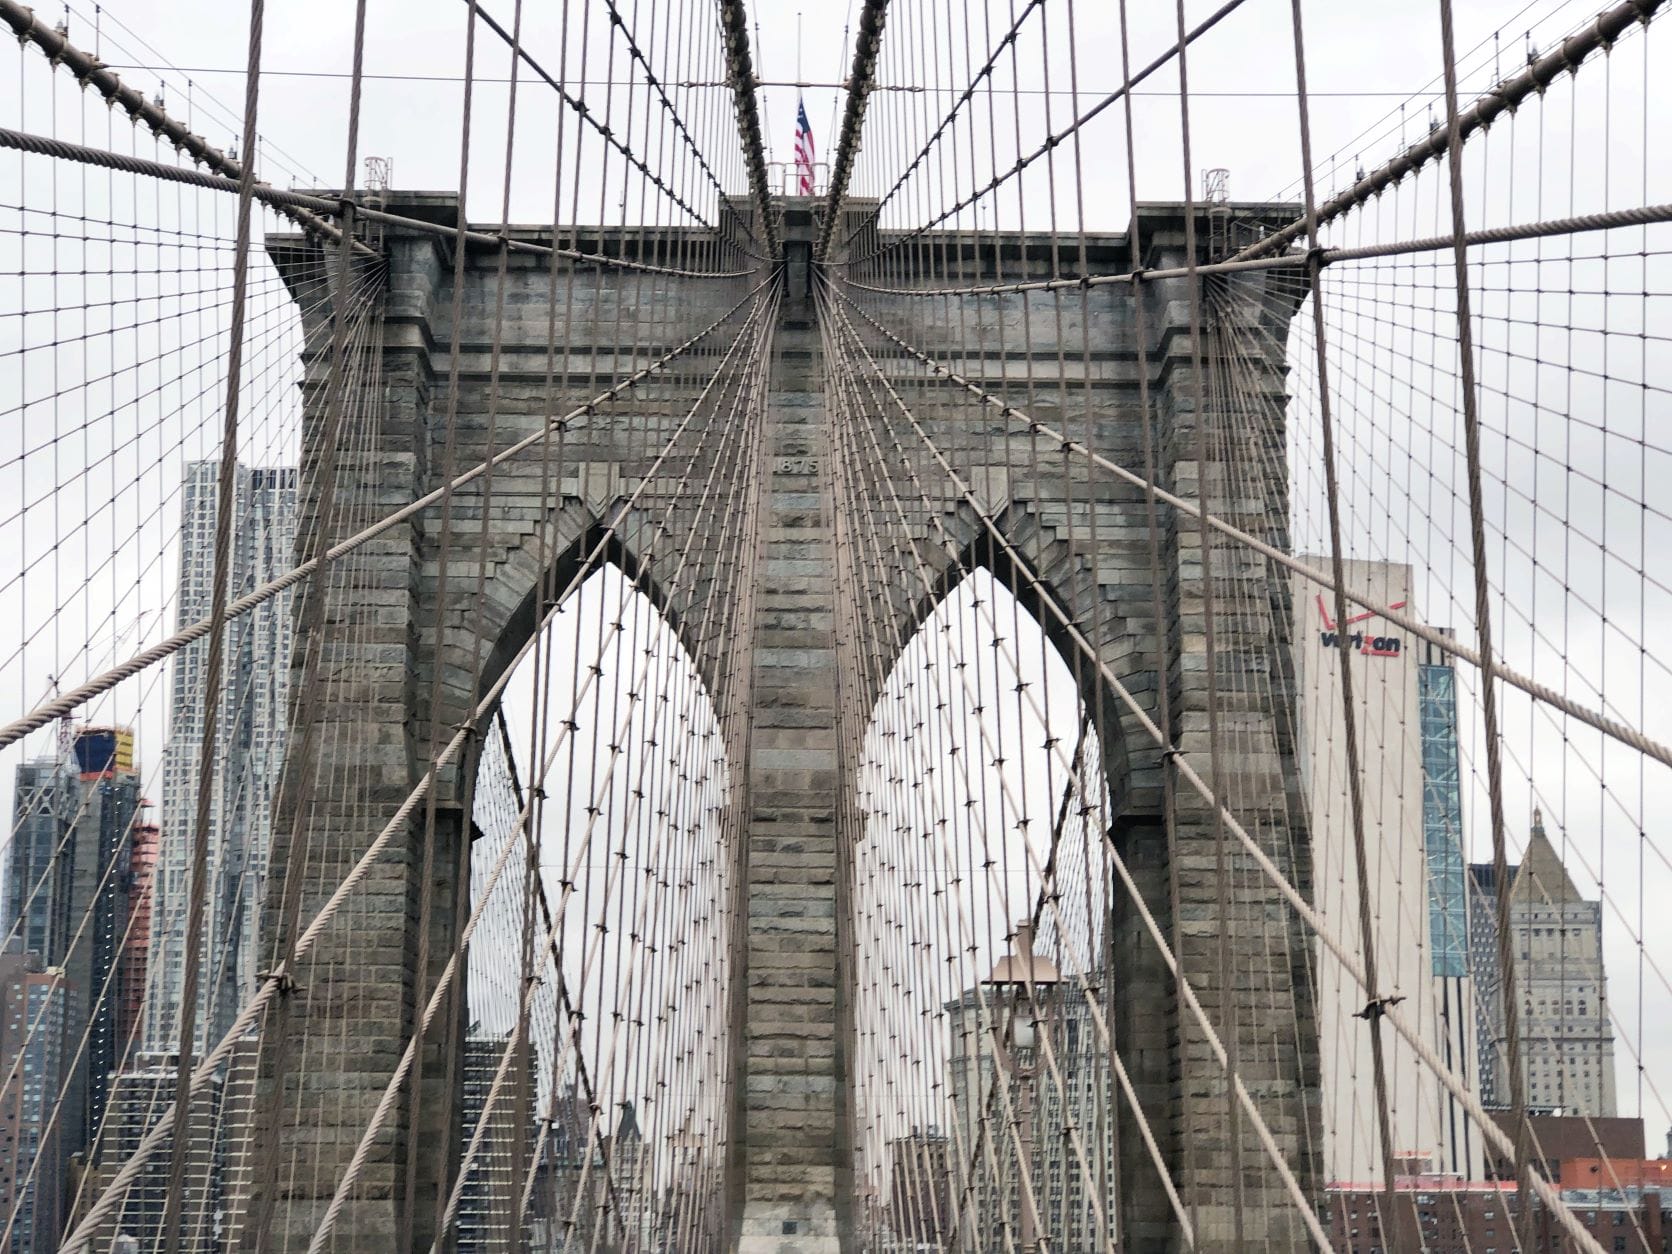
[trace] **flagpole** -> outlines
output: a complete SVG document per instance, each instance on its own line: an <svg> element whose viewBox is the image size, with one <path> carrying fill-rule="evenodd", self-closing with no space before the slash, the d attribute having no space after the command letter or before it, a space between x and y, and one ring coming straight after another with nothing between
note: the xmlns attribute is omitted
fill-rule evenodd
<svg viewBox="0 0 1672 1254"><path fill-rule="evenodd" d="M797 51L796 74L798 93L803 86L802 59L802 12L798 8L797 15Z"/></svg>

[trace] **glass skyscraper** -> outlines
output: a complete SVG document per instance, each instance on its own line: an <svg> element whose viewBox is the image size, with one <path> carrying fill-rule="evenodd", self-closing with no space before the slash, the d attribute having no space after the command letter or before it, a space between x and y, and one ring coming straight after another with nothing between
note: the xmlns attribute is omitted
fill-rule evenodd
<svg viewBox="0 0 1672 1254"><path fill-rule="evenodd" d="M152 992L146 1009L144 1037L152 1051L165 1054L177 1048L186 963L185 949L206 680L220 686L219 734L209 821L205 906L193 1046L199 1058L225 1034L255 982L260 959L258 930L270 843L272 805L283 760L292 629L290 598L281 594L228 623L220 676L206 676L207 640L196 641L179 654L172 677L170 736L163 781L161 836L151 915ZM293 563L296 526L296 470L239 467L236 480L228 597L235 600L288 570ZM214 540L218 495L218 463L203 460L189 465L183 489L178 618L183 627L209 617L213 592Z"/></svg>
<svg viewBox="0 0 1672 1254"><path fill-rule="evenodd" d="M1423 836L1428 875L1431 966L1434 976L1459 979L1469 974L1467 891L1467 868L1462 839L1462 809L1457 726L1456 675L1444 653L1425 644L1425 658L1418 671L1423 787Z"/></svg>

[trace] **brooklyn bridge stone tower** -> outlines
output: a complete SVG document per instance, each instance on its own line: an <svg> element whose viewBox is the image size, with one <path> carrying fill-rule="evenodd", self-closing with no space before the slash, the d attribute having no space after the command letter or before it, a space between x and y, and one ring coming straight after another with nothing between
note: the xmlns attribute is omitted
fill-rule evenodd
<svg viewBox="0 0 1672 1254"><path fill-rule="evenodd" d="M654 464L655 438L691 407L702 371L655 372L610 407L584 408L588 396L676 347L672 327L733 319L705 352L712 366L760 283L780 288L759 385L765 391L753 589L744 604L714 604L717 555L695 554L675 582L645 581L718 706L746 702L749 729L733 802L747 808L739 885L735 1058L733 1247L742 1251L833 1251L850 1247L850 972L842 957L848 884L835 821L849 768L838 749L835 683L838 639L827 380L821 348L815 201L773 199L783 251L724 284L553 259L551 229L489 226L461 241L408 224L382 228L387 269L375 295L384 421L344 444L336 483L344 534L442 488L447 466L470 467L567 411L556 505L543 505L538 454L496 464L488 517L480 482L457 489L445 538L434 511L415 513L358 551L352 592L328 593L329 666L356 673L350 708L332 708L331 781L314 809L304 919L365 849L364 817L401 806L433 753L429 729L452 734L530 636L542 585L561 590L586 552L602 542L629 572L682 540L651 518L678 518L699 477ZM1251 1128L1232 1146L1225 1076L1150 934L1160 931L1254 1090L1312 1093L1316 1066L1302 936L1268 943L1279 910L1266 880L1241 864L1222 893L1212 813L1195 797L1177 796L1171 833L1164 819L1163 756L1133 710L1087 677L1084 696L1100 708L1114 817L1108 833L1153 913L1147 918L1112 891L1111 1034L1156 1143L1197 1223L1197 1249L1231 1250L1234 1197L1251 1182L1270 1203L1243 1216L1243 1239L1268 1248L1301 1249L1304 1229ZM1176 753L1207 755L1203 561L1195 523L1164 509L1160 565L1166 621L1155 623L1144 493L1110 477L1045 466L992 406L925 406L923 422L981 460L938 504L937 534L897 538L933 563L985 565L1002 575L1060 643L1078 631L1151 718L1160 691L1170 694ZM275 1130L315 1164L270 1204L276 1248L304 1248L380 1099L462 922L475 742L438 775L433 798L403 819L363 890L352 938L322 939L313 985L294 997L286 1025L293 1048L269 1048L267 1081L288 1121L299 1090L328 1097L304 1123ZM1284 545L1288 488L1274 469L1235 476L1258 490L1227 495L1228 465L1197 460L1196 428L1216 402L1197 374L1220 343L1212 324L1192 351L1184 210L1156 205L1129 225L1150 278L1087 290L1082 321L1034 317L1024 370L1033 379L1081 362L1096 448L1114 460L1143 465L1142 362L1159 482L1188 498L1210 485L1230 522ZM355 1232L387 1249L431 1249L432 1197L449 1187L460 1151L458 1100L437 1079L464 1026L457 1009L420 1051L425 1100L386 1121L349 1200ZM1239 363L1265 418L1254 448L1213 442L1214 456L1283 465L1283 337L1295 300L1255 273L1221 280L1214 318L1240 321L1265 354ZM1227 763L1238 797L1260 812L1300 813L1284 790L1294 778L1280 675L1271 695L1222 712L1262 748ZM1258 621L1225 624L1217 657L1223 671L1256 664L1288 619L1259 561L1220 553L1215 598ZM913 254L941 261L899 277L907 285L1050 275L1052 240L992 232ZM1129 1250L1177 1248L1173 1211L1135 1118L1120 1125L1114 1187ZM949 318L918 348L1000 393L1019 373L995 334L978 338ZM685 259L722 242L692 229L594 232L583 243L626 262ZM1270 1128L1282 1157L1310 1185L1313 1103ZM391 193L386 207L408 219L458 226L456 197ZM270 238L268 250L295 285L318 270L317 246L298 236ZM322 424L326 354L308 360L304 483ZM1261 834L1267 853L1294 882L1306 884L1305 839L1276 828ZM485 596L434 620L444 541L450 579L484 579ZM896 354L883 363L907 399L943 386L922 363ZM1131 236L1088 239L1090 273L1125 272ZM1050 296L1022 292L981 302L988 331ZM933 605L906 594L880 608L908 639ZM696 624L719 621L748 648L720 648ZM1222 932L1240 957L1230 978L1216 961ZM882 324L901 297L878 296L866 307ZM295 855L282 815L274 863ZM304 544L323 502L303 501ZM330 310L304 301L318 332ZM730 231L753 212L736 203Z"/></svg>

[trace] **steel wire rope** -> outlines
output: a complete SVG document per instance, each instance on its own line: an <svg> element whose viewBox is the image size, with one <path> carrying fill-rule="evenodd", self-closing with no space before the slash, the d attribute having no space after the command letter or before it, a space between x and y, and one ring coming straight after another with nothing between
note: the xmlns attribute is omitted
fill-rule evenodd
<svg viewBox="0 0 1672 1254"><path fill-rule="evenodd" d="M1188 760L1178 756L1174 766L1206 803L1220 810L1224 822L1265 875L1361 987L1366 987L1363 969L1233 815L1229 814ZM1422 1060L1464 1106L1498 1148L1508 1151L1511 1144L1495 1127L1490 1128L1478 1101L1441 1061L1395 1007L1387 1007L1384 1015ZM1329 1244L1304 1198L1239 1077L1233 1076L1239 1099L1261 1137L1263 1145L1321 1249ZM1073 642L1104 671L1110 686L1152 738L1157 729L1125 686L1090 649L1082 634L1051 600L1040 599ZM1536 1172L1531 1185L1559 1221L1586 1249L1588 1238L1553 1186ZM1177 963L1130 877L1123 861L1112 854L1113 863L1143 915L1145 926L1172 967ZM937 449L933 455L1002 546L1009 545L971 497L967 484L946 463ZM1195 996L1186 983L1187 1001L1213 1046L1217 1039ZM1223 1068L1227 1056L1215 1047L1214 1053ZM887 380L878 376L885 390L889 390Z"/></svg>
<svg viewBox="0 0 1672 1254"><path fill-rule="evenodd" d="M225 418L218 479L210 619L206 644L192 860L180 1014L170 1163L162 1224L163 1254L175 1254L179 1247L180 1204L187 1149L188 1095L194 1046L204 906L207 880L214 766L219 734L220 684L226 628L235 480L237 471L239 411L251 221L265 0L251 0L249 13L248 68L243 124L244 149L248 156L240 171L226 378Z"/></svg>
<svg viewBox="0 0 1672 1254"><path fill-rule="evenodd" d="M1520 488L1503 475L1483 466L1483 475L1491 480L1505 494L1522 498L1531 509L1545 514L1566 530L1578 530L1564 516L1539 503L1535 496ZM1556 649L1556 642L1546 634L1531 612L1510 602L1504 605L1510 615L1532 632L1535 639ZM1538 453L1535 445L1519 439L1505 429L1483 421L1480 425L1482 431L1495 435L1512 445L1519 445L1531 453ZM1505 547L1533 562L1533 551L1507 532L1499 531L1499 536ZM1593 604L1580 594L1568 592L1578 605L1602 618L1606 617L1600 604ZM1594 681L1586 685L1597 693L1604 715L1614 708L1614 704ZM1579 467L1563 462L1563 467L1568 473L1591 480L1599 487L1605 486L1600 479L1594 479ZM1646 584L1663 591L1669 590L1661 581L1645 572L1640 576ZM1368 456L1375 458L1378 448L1358 441L1356 446ZM1398 451L1411 452L1390 435L1387 445ZM1419 391L1415 394L1420 398L1438 403L1442 398ZM1399 416L1412 419L1415 415L1394 405L1393 412ZM1644 511L1658 516L1660 512L1648 502L1643 502ZM1547 717L1554 717L1540 700L1536 707ZM1464 498L1455 487L1451 497L1460 503ZM1652 665L1663 671L1668 670L1665 664L1655 660ZM1481 391L1492 392L1491 386L1482 382ZM1416 362L1414 355L1402 355L1406 361ZM1658 850L1663 861L1667 861L1667 853ZM1606 559L1608 555L1600 552L1599 556Z"/></svg>
<svg viewBox="0 0 1672 1254"><path fill-rule="evenodd" d="M1339 940L1235 817L1226 812L1205 781L1185 757L1175 757L1175 769L1207 804L1220 808L1225 824L1272 884L1361 987L1366 987L1364 972ZM1502 1152L1513 1153L1513 1143L1488 1120L1479 1101L1440 1059L1395 1007L1387 1007L1383 1015L1482 1129L1488 1140ZM1062 625L1066 634L1104 673L1107 682L1147 734L1154 738L1158 730L1132 694L1093 652L1081 633L1051 600L1040 599ZM1553 1186L1535 1171L1531 1188L1582 1248L1592 1248L1593 1243ZM1274 1143L1261 1136L1265 1148L1321 1248L1329 1248L1326 1239ZM1172 969L1177 963L1122 861L1112 853L1111 861L1141 912L1145 926ZM1264 1131L1264 1123L1238 1077L1236 1081L1239 1098L1258 1131ZM1196 998L1186 984L1187 1002L1209 1037L1210 1048L1216 1039ZM967 501L971 500L968 485L945 464L937 449L936 458ZM1009 545L987 518L986 523L1001 546ZM1215 1048L1215 1057L1223 1067L1226 1056Z"/></svg>
<svg viewBox="0 0 1672 1254"><path fill-rule="evenodd" d="M73 45L67 36L46 28L30 9L12 0L0 0L0 15L21 41L37 45L53 67L64 65L83 87L91 85L113 106L119 106L137 122L142 122L200 164L234 181L245 182L244 169L258 157L253 146L245 147L246 160L243 164L212 147L134 89L127 86L96 58ZM334 241L339 240L340 231L307 210L292 206L286 212L307 232Z"/></svg>
<svg viewBox="0 0 1672 1254"><path fill-rule="evenodd" d="M1316 219L1321 228L1442 155L1451 159L1452 149L1529 96L1540 92L1561 75L1576 73L1581 63L1599 48L1608 48L1634 25L1648 23L1661 7L1661 0L1622 0L1518 73L1497 83L1463 110L1458 108L1455 57L1444 58L1450 72L1445 77L1446 125L1433 127L1426 137L1369 174L1356 180L1351 188L1317 206ZM1235 257L1239 260L1262 256L1297 239L1306 229L1304 217L1242 250Z"/></svg>
<svg viewBox="0 0 1672 1254"><path fill-rule="evenodd" d="M524 644L503 675L488 691L473 717L442 746L411 791L308 923L295 945L295 962L303 961L321 933L430 790L437 773L455 760L468 736L470 728L493 707L521 656L532 646ZM231 1027L214 1049L207 1053L191 1079L194 1090L208 1079L218 1064L230 1053L234 1041L260 1016L276 994L288 971L281 968L266 973L257 992L247 1001ZM107 1187L107 1193L83 1217L64 1244L78 1250L110 1208L107 1199L128 1185L162 1138L160 1125L142 1139L135 1152ZM612 536L643 489L643 483L617 508L613 521L590 549L583 571L604 552ZM594 405L617 393L623 385L619 384L599 396ZM691 419L687 417L673 435L676 440Z"/></svg>
<svg viewBox="0 0 1672 1254"><path fill-rule="evenodd" d="M1386 1056L1379 1015L1388 994L1381 991L1380 967L1373 924L1368 854L1366 847L1365 785L1352 666L1352 645L1344 624L1348 622L1342 535L1333 416L1330 407L1330 367L1318 265L1311 268L1311 299L1319 420L1322 444L1331 574L1335 587L1336 620L1344 627L1336 633L1337 675L1354 864L1361 952L1369 995L1363 1014L1370 1040L1372 1076L1376 1102L1377 1146L1381 1162L1383 1226L1397 1232L1394 1149L1391 1128ZM1318 217L1312 167L1311 130L1303 24L1299 0L1291 0L1291 19L1308 249L1318 247ZM1420 1232L1420 1220L1412 1201L1412 1221ZM1211 532L1199 515L1204 540ZM1204 517L1211 504L1204 494L1202 503ZM1187 186L1191 172L1187 160L1185 174Z"/></svg>
<svg viewBox="0 0 1672 1254"><path fill-rule="evenodd" d="M606 0L613 26L620 28L626 40L630 57L644 69L643 82L654 90L677 135L681 138L716 195L716 202L722 214L728 214L759 243L759 238L750 225L731 209L723 185L714 173L683 118L667 94L666 66L662 75L658 76L634 36L631 24L622 18L616 0ZM572 98L529 59L529 65L560 93L560 98L584 118L589 118L582 99ZM527 50L488 15L483 14L483 20L512 47L514 59L528 59ZM700 223L702 219L681 200L679 195L663 185L646 168L642 170L647 185L654 185ZM630 78L622 85L636 85L640 80ZM515 82L516 73L513 68L510 81Z"/></svg>
<svg viewBox="0 0 1672 1254"><path fill-rule="evenodd" d="M32 731L38 729L135 673L166 658L206 634L208 620L201 620L75 689L37 707L27 715L0 728L0 750ZM542 429L517 441L460 474L449 486L456 490L482 476L490 463L496 466L542 442L559 427L587 415L589 411L631 389L683 355L725 322L770 280L763 280L720 318L666 354L559 417ZM335 544L327 555L332 563L429 508L442 498L443 488L437 488ZM309 560L229 604L228 619L248 612L311 575L316 564Z"/></svg>
<svg viewBox="0 0 1672 1254"><path fill-rule="evenodd" d="M434 1019L456 969L457 949L439 975L427 1000L423 1014L368 1126L336 1189L335 1193L310 1241L310 1252L322 1249L338 1219L351 1187L366 1159L379 1126L388 1116L404 1084L406 1073L415 1066L416 1048L425 1030ZM394 832L397 824L433 786L434 768L444 764L440 758L451 760L462 746L469 728L481 715L495 706L515 667L514 661L501 678L491 685L476 707L477 712L447 743L418 787L362 857L357 869L368 864L368 860ZM594 544L565 589L565 595L576 587L606 551L609 541L627 519L650 479L648 474L615 511L611 524ZM675 442L693 420L711 387L719 379L717 374L690 410L658 457L659 462L670 454ZM761 308L758 303L727 355L733 354L751 329L750 324L759 318ZM314 932L325 915L323 909L308 930ZM532 639L518 651L518 660L531 649ZM350 884L346 879L336 892L340 893Z"/></svg>
<svg viewBox="0 0 1672 1254"><path fill-rule="evenodd" d="M1638 731L1589 710L1512 669L1497 664L1493 674L1541 701L1558 709L1606 735L1666 765L1672 765L1672 751ZM1006 416L1038 427L1043 435L1060 440L1098 466L1142 489L1145 482L1138 474L1081 445L912 347L906 350L943 379L971 393ZM1347 599L1456 658L1479 667L1478 652L1357 591L1348 588ZM1206 514L1210 527L1275 561L1329 592L1333 590L1329 577L1212 514ZM1192 518L1203 512L1199 505L1155 485L1156 498ZM837 291L837 297L893 342L904 343ZM0 748L5 744L4 729L0 729Z"/></svg>
<svg viewBox="0 0 1672 1254"><path fill-rule="evenodd" d="M854 258L849 263L866 261L898 248L966 209L971 208L986 195L1022 173L1030 164L1044 156L1062 142L1066 132L1051 135L1037 148L1026 154L1018 153L1016 161L1001 174L997 173L982 187L973 191L963 200L941 211L923 223L904 232L893 241ZM1193 42L1241 6L1244 0L1228 0L1189 32L1187 42ZM1130 85L1136 85L1165 66L1177 52L1175 44L1129 78ZM1070 123L1069 130L1077 129L1089 122L1120 98L1123 89L1109 95Z"/></svg>
<svg viewBox="0 0 1672 1254"><path fill-rule="evenodd" d="M920 578L928 589L932 591L935 585L933 577L929 575L928 569L919 556L915 563L918 569ZM1044 862L1033 853L1031 844L1024 840L1024 847L1028 849L1030 858L1036 872L1041 874L1042 879L1047 879L1043 874ZM941 530L943 537L942 544L950 554L957 548L951 538L946 536L943 527L936 523L937 530ZM1043 724L1047 723L1044 709L1036 704L1033 709L1034 714ZM1000 625L989 609L988 622L995 633L1000 630ZM906 522L907 516L903 507L896 506L896 511L902 525ZM1006 659L1012 669L1019 672L1018 659L1007 655ZM993 747L998 761L1003 762L1003 750L1001 744ZM897 450L900 450L903 464L910 465L905 461L903 453L897 439L891 435L891 439ZM1156 1154L1156 1161L1159 1168L1162 1162L1152 1140L1150 1144L1152 1153ZM1049 594L1043 589L1037 587L1032 591L1042 599ZM1005 778L1001 773L999 777L1001 792L1009 792L1004 782ZM1014 558L1013 562L1014 568L1018 570L1022 569L1022 563L1020 558ZM979 683L976 692L966 692L966 695L974 698L979 702ZM978 724L978 733L985 741L985 729L984 724ZM1046 747L1056 749L1060 754L1060 745L1053 741L1048 743ZM908 476L917 483L916 473L908 469ZM927 498L919 484L919 495ZM880 461L881 452L880 447L875 450ZM1100 1029L1107 1038L1107 1027ZM1139 1120L1144 1120L1140 1109L1138 1113ZM1178 1212L1182 1222L1183 1214L1182 1209ZM883 380L884 387L888 388L888 384ZM1018 810L1026 808L1018 805ZM1053 899L1049 895L1044 899ZM979 712L979 704L975 710ZM915 551L915 544L911 545ZM940 703L944 708L944 702ZM1046 890L1042 888L1042 893Z"/></svg>

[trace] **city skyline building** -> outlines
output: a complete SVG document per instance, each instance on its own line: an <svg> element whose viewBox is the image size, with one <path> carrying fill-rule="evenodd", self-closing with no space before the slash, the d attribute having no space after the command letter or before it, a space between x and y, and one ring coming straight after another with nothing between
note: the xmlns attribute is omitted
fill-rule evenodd
<svg viewBox="0 0 1672 1254"><path fill-rule="evenodd" d="M1456 674L1451 655L1431 642L1419 641L1418 694L1421 739L1423 849L1427 875L1431 969L1439 995L1438 1041L1442 1062L1468 1085L1477 1085L1476 1032L1469 950L1469 887L1463 817ZM1456 1097L1443 1086L1435 1087L1446 1164L1471 1165L1482 1161L1475 1150L1479 1134ZM1441 634L1451 637L1450 628L1440 628Z"/></svg>
<svg viewBox="0 0 1672 1254"><path fill-rule="evenodd" d="M1114 1090L1107 1052L1098 1047L1088 1001L1045 955L1034 953L1031 925L1017 924L1010 952L999 959L987 980L945 1005L952 1040L945 1073L954 1122L940 1157L950 1165L962 1164L972 1186L964 1191L956 1178L944 1186L949 1208L940 1239L947 1247L983 1251L1028 1248L1030 1240L1049 1242L1050 1249L1096 1249L1108 1238L1098 1227L1098 1209L1107 1217L1115 1183ZM1012 1118L1029 1164L1033 1197L1027 1198L1012 1156L1002 1150ZM1039 1038L1048 1033L1059 1084L1043 1061ZM921 1181L928 1160L900 1168ZM902 1216L894 1215L895 1233L900 1237ZM969 1200L954 1208L950 1199L960 1196ZM989 1165L996 1160L1001 1170L995 1179ZM890 1185L897 1169L890 1164Z"/></svg>
<svg viewBox="0 0 1672 1254"><path fill-rule="evenodd" d="M223 1217L222 1181L224 1172L225 1142L222 1117L223 1077L218 1074L192 1092L187 1119L187 1141L180 1196L179 1254L220 1254ZM157 1123L172 1112L177 1076L177 1057L172 1055L140 1054L115 1079L93 1175L90 1197L102 1193ZM123 1235L137 1241L141 1250L160 1249L173 1155L173 1133L166 1133L157 1152L149 1157L99 1229L94 1248L112 1249Z"/></svg>
<svg viewBox="0 0 1672 1254"><path fill-rule="evenodd" d="M1315 908L1329 930L1365 968L1364 936L1373 947L1378 986L1373 996L1397 998L1405 1018L1468 1084L1475 1074L1473 984L1467 964L1467 895L1464 890L1455 675L1439 650L1429 650L1376 614L1354 610L1338 625L1332 596L1297 576L1293 582L1294 643L1299 730L1297 752L1310 827ZM1321 941L1315 945L1324 1179L1333 1181L1374 1180L1383 1172L1371 1032L1382 1032L1386 1096L1392 1154L1465 1178L1480 1177L1482 1145L1455 1101L1409 1044L1364 1012L1372 996ZM1344 563L1347 585L1408 616L1417 614L1409 565L1349 559ZM1357 734L1366 881L1361 887L1348 775L1340 653L1341 635L1346 634L1352 677L1352 716ZM1301 560L1324 567L1328 559L1312 555ZM1369 917L1361 920L1361 900L1368 903Z"/></svg>
<svg viewBox="0 0 1672 1254"><path fill-rule="evenodd" d="M13 842L7 851L2 929L18 941L17 958L30 966L19 993L26 1001L14 1051L27 1067L51 1067L42 1092L57 1114L31 1143L18 1139L0 1146L0 1151L30 1213L30 1240L37 1248L56 1249L72 1182L83 1168L106 1108L111 1079L121 1054L120 979L130 899L129 860L140 795L133 734L129 728L85 726L67 730L57 754L19 765L15 772ZM45 1071L25 1071L25 1078L47 1076Z"/></svg>
<svg viewBox="0 0 1672 1254"><path fill-rule="evenodd" d="M58 1248L65 1198L56 1170L59 1135L51 1119L62 1074L63 1013L62 976L56 969L44 969L38 955L24 951L16 939L0 955L0 1076L11 1077L0 1093L0 1214L13 1215L10 1254L45 1254Z"/></svg>
<svg viewBox="0 0 1672 1254"><path fill-rule="evenodd" d="M456 1244L459 1254L505 1254L515 1248L512 1235L514 1208L521 1204L522 1174L531 1159L538 1127L537 1112L532 1106L524 1118L518 1120L512 1096L515 1086L507 1083L489 1106L492 1084L505 1051L511 1045L511 1033L493 1035L472 1030L465 1038L462 1083L461 1130L461 1159L477 1141L475 1157L464 1171L456 1220ZM514 1152L519 1123L528 1146L520 1159Z"/></svg>
<svg viewBox="0 0 1672 1254"><path fill-rule="evenodd" d="M1613 1029L1608 1015L1606 974L1603 959L1601 901L1584 898L1546 832L1542 812L1535 807L1530 836L1521 863L1511 866L1508 921L1521 1006L1519 1038L1529 1110L1613 1118L1617 1112ZM1513 1106L1514 1092L1508 1076L1508 1039L1502 1002L1502 978L1495 925L1479 927L1469 952L1478 994L1477 1015L1482 1099L1491 1106ZM1468 867L1476 908L1484 920L1496 920L1496 874L1491 862Z"/></svg>
<svg viewBox="0 0 1672 1254"><path fill-rule="evenodd" d="M206 677L207 641L196 641L178 654L171 679L169 744L163 773L161 837L152 905L149 962L153 970L143 1038L152 1053L177 1050L187 961L185 952L206 678L222 692L209 821L205 903L193 1029L194 1049L200 1056L228 1031L244 998L254 986L260 961L259 923L270 846L272 810L283 760L292 631L289 595L282 593L227 624L220 676ZM296 469L238 467L227 595L236 599L291 567L296 533ZM181 627L209 616L213 593L213 557L218 495L218 462L191 462L184 479L177 614Z"/></svg>
<svg viewBox="0 0 1672 1254"><path fill-rule="evenodd" d="M149 965L150 933L155 871L161 836L160 825L146 820L151 803L141 798L141 816L133 823L128 862L128 924L120 958L118 981L117 1055L119 1060L139 1046L142 1027Z"/></svg>

